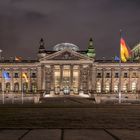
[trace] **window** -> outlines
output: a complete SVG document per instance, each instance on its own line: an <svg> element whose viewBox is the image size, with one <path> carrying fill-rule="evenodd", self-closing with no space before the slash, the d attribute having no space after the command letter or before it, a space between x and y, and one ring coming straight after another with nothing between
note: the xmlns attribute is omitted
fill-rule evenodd
<svg viewBox="0 0 140 140"><path fill-rule="evenodd" d="M107 83L105 85L105 92L109 92L110 90L110 85L111 84Z"/></svg>
<svg viewBox="0 0 140 140"><path fill-rule="evenodd" d="M9 92L11 87L10 83L8 83L10 82L6 83L6 92Z"/></svg>
<svg viewBox="0 0 140 140"><path fill-rule="evenodd" d="M101 83L97 82L96 91L96 92L100 93L101 91Z"/></svg>
<svg viewBox="0 0 140 140"><path fill-rule="evenodd" d="M10 75L8 71L7 73L7 77L10 77Z"/></svg>
<svg viewBox="0 0 140 140"><path fill-rule="evenodd" d="M19 78L19 77L18 73L15 73L14 76L14 78Z"/></svg>
<svg viewBox="0 0 140 140"><path fill-rule="evenodd" d="M32 78L36 78L36 73L32 73Z"/></svg>
<svg viewBox="0 0 140 140"><path fill-rule="evenodd" d="M136 90L136 82L132 82L132 87L131 88L134 93Z"/></svg>
<svg viewBox="0 0 140 140"><path fill-rule="evenodd" d="M127 92L128 90L128 84L124 84L122 88L124 92Z"/></svg>
<svg viewBox="0 0 140 140"><path fill-rule="evenodd" d="M114 92L118 92L118 84L115 84L114 87Z"/></svg>
<svg viewBox="0 0 140 140"><path fill-rule="evenodd" d="M33 92L37 92L37 84L36 83L32 83L31 86L31 91Z"/></svg>
<svg viewBox="0 0 140 140"><path fill-rule="evenodd" d="M28 90L28 83L26 81L24 84L23 82L23 87L22 88L23 92L27 92Z"/></svg>
<svg viewBox="0 0 140 140"><path fill-rule="evenodd" d="M126 73L124 73L124 78L128 78L128 74Z"/></svg>
<svg viewBox="0 0 140 140"><path fill-rule="evenodd" d="M110 78L110 73L106 73L106 78Z"/></svg>
<svg viewBox="0 0 140 140"><path fill-rule="evenodd" d="M54 80L55 92L57 95L60 91L60 68L56 68L55 70L54 68Z"/></svg>
<svg viewBox="0 0 140 140"><path fill-rule="evenodd" d="M101 73L97 73L97 78L101 78Z"/></svg>
<svg viewBox="0 0 140 140"><path fill-rule="evenodd" d="M79 81L79 73L78 69L74 69L73 72L73 89L74 93L78 93L78 89Z"/></svg>
<svg viewBox="0 0 140 140"><path fill-rule="evenodd" d="M14 91L17 92L19 91L19 83L14 83Z"/></svg>
<svg viewBox="0 0 140 140"><path fill-rule="evenodd" d="M132 75L132 78L136 78L137 76L136 72L135 71Z"/></svg>
<svg viewBox="0 0 140 140"><path fill-rule="evenodd" d="M115 73L115 78L119 78L119 73Z"/></svg>

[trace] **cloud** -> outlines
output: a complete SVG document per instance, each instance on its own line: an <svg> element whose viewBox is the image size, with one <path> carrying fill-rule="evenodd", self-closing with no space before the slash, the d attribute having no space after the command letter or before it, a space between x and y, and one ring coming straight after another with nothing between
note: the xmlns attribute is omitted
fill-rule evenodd
<svg viewBox="0 0 140 140"><path fill-rule="evenodd" d="M140 2L139 0L103 0L64 0L5 0L0 2L0 46L4 51L4 55L8 57L12 55L21 55L25 57L30 55L35 58L39 45L38 43L41 37L44 37L46 44L46 49L51 49L56 44L62 42L70 42L75 44L79 46L82 50L87 48L89 38L93 36L97 56L100 57L105 56L110 58L114 55L119 54L119 31L121 27L124 31L125 37L128 43L131 47L140 40L139 36L140 32L139 23L140 25L140 20L139 16L140 12L139 6ZM104 54L101 52L105 52Z"/></svg>

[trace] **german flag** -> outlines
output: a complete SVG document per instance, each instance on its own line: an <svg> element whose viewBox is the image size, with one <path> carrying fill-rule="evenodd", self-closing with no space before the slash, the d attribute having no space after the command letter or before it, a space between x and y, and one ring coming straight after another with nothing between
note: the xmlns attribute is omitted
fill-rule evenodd
<svg viewBox="0 0 140 140"><path fill-rule="evenodd" d="M22 57L15 56L15 61L22 61Z"/></svg>
<svg viewBox="0 0 140 140"><path fill-rule="evenodd" d="M130 55L130 50L127 46L125 41L121 36L120 43L120 52L121 60L122 62L126 62L130 57L131 53Z"/></svg>

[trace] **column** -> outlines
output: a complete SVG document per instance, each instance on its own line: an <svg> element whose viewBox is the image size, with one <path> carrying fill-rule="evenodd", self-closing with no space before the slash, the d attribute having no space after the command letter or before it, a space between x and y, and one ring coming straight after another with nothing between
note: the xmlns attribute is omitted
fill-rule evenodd
<svg viewBox="0 0 140 140"><path fill-rule="evenodd" d="M129 69L128 71L129 71L128 75L129 73L129 78L128 87L129 91L132 91L131 87L132 83L132 79L131 78L133 73L133 69Z"/></svg>
<svg viewBox="0 0 140 140"><path fill-rule="evenodd" d="M28 91L31 91L31 69L29 69L31 68L27 69L28 75Z"/></svg>
<svg viewBox="0 0 140 140"><path fill-rule="evenodd" d="M10 71L11 75L11 83L10 81L11 87L10 89L13 93L14 89L14 80L13 79L14 75L14 71L11 67Z"/></svg>
<svg viewBox="0 0 140 140"><path fill-rule="evenodd" d="M137 78L138 76L137 85L137 89L139 93L140 91L140 69L138 69L137 72Z"/></svg>
<svg viewBox="0 0 140 140"><path fill-rule="evenodd" d="M19 82L20 80L19 85L19 90L22 91L22 68L20 68L19 71L19 79L20 77Z"/></svg>
<svg viewBox="0 0 140 140"><path fill-rule="evenodd" d="M92 67L92 81L91 86L92 86L91 90L96 91L96 68L94 67Z"/></svg>
<svg viewBox="0 0 140 140"><path fill-rule="evenodd" d="M88 90L90 90L91 92L92 88L92 65L89 65L88 74Z"/></svg>
<svg viewBox="0 0 140 140"><path fill-rule="evenodd" d="M71 87L70 87L72 90L73 86L73 65L70 65L70 75Z"/></svg>
<svg viewBox="0 0 140 140"><path fill-rule="evenodd" d="M113 92L113 85L114 81L113 83L114 73L113 68L111 68L111 81L110 86L111 84L110 91L112 94Z"/></svg>
<svg viewBox="0 0 140 140"><path fill-rule="evenodd" d="M62 91L63 88L63 84L62 86L63 82L62 84L63 72L63 65L60 65L60 88Z"/></svg>
<svg viewBox="0 0 140 140"><path fill-rule="evenodd" d="M41 77L42 73L42 70L40 65L38 68L37 66L37 84L38 90L42 90L42 86L41 88L42 84L42 75Z"/></svg>
<svg viewBox="0 0 140 140"><path fill-rule="evenodd" d="M83 67L84 66L80 65L79 76L79 89L82 90L83 90L82 81L82 73Z"/></svg>
<svg viewBox="0 0 140 140"><path fill-rule="evenodd" d="M42 81L41 79L42 86L42 90L46 90L45 84L46 86L45 82L46 84L46 69L43 65L41 70L42 72L41 73L41 77Z"/></svg>
<svg viewBox="0 0 140 140"><path fill-rule="evenodd" d="M1 69L2 73L2 91L5 91L5 80L3 76L3 71L5 70Z"/></svg>
<svg viewBox="0 0 140 140"><path fill-rule="evenodd" d="M54 65L52 65L51 68L51 80L52 78L51 85L51 90L54 90Z"/></svg>
<svg viewBox="0 0 140 140"><path fill-rule="evenodd" d="M103 67L102 72L102 81L101 88L101 92L104 92L104 78L105 80L104 73L105 71Z"/></svg>

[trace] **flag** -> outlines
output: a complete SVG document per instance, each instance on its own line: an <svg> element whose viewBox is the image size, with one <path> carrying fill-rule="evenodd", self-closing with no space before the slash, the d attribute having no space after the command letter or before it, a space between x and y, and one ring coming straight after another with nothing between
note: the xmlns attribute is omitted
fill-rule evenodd
<svg viewBox="0 0 140 140"><path fill-rule="evenodd" d="M115 56L114 59L115 61L119 61L121 59L117 56Z"/></svg>
<svg viewBox="0 0 140 140"><path fill-rule="evenodd" d="M7 71L3 71L3 75L4 79L9 80L10 78L9 73Z"/></svg>
<svg viewBox="0 0 140 140"><path fill-rule="evenodd" d="M22 57L19 57L15 56L15 61L21 61L22 59Z"/></svg>
<svg viewBox="0 0 140 140"><path fill-rule="evenodd" d="M27 74L25 72L24 74L23 72L22 77L25 78L25 81L28 82Z"/></svg>
<svg viewBox="0 0 140 140"><path fill-rule="evenodd" d="M126 62L130 57L130 51L126 44L125 40L121 37L120 44L120 57L122 62Z"/></svg>

